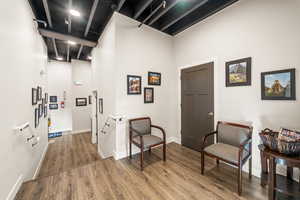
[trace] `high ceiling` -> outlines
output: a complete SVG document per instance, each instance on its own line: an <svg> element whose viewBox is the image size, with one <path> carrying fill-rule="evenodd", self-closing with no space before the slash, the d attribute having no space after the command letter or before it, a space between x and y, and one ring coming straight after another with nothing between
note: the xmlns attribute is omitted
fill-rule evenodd
<svg viewBox="0 0 300 200"><path fill-rule="evenodd" d="M169 35L175 35L196 23L232 4L239 0L164 0L147 0L28 0L31 6L37 20L42 20L38 23L40 32L43 36L48 48L48 57L51 59L58 59L64 61L69 61L73 58L83 60L88 60L92 49L97 43L97 42L114 11L119 12L129 17L137 20ZM77 44L70 44L75 41ZM73 9L73 14L69 11ZM46 22L46 25L42 22Z"/></svg>

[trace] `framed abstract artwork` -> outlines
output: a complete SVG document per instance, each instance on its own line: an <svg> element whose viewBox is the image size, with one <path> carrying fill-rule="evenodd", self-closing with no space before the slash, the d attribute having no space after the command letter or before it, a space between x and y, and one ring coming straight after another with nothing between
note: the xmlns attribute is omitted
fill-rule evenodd
<svg viewBox="0 0 300 200"><path fill-rule="evenodd" d="M35 118L35 128L37 128L39 124L39 109L37 108L35 108L35 114L34 112Z"/></svg>
<svg viewBox="0 0 300 200"><path fill-rule="evenodd" d="M48 108L45 104L44 109L44 118L46 118L48 114Z"/></svg>
<svg viewBox="0 0 300 200"><path fill-rule="evenodd" d="M45 93L45 98L44 96L45 100L45 104L48 104L48 93Z"/></svg>
<svg viewBox="0 0 300 200"><path fill-rule="evenodd" d="M150 88L146 87L144 89L144 103L154 103L154 88Z"/></svg>
<svg viewBox="0 0 300 200"><path fill-rule="evenodd" d="M102 114L103 114L103 98L99 98L99 113Z"/></svg>
<svg viewBox="0 0 300 200"><path fill-rule="evenodd" d="M252 58L250 57L246 58L245 58L228 62L226 62L226 87L241 86L246 86L251 85L251 66Z"/></svg>
<svg viewBox="0 0 300 200"><path fill-rule="evenodd" d="M52 110L57 110L58 108L58 104L49 104L49 109Z"/></svg>
<svg viewBox="0 0 300 200"><path fill-rule="evenodd" d="M44 107L43 104L39 104L38 107L39 113L39 117L40 119L43 115L43 111Z"/></svg>
<svg viewBox="0 0 300 200"><path fill-rule="evenodd" d="M261 73L261 96L262 100L296 100L296 86L295 73L295 69L285 69L287 70L283 70L273 71Z"/></svg>
<svg viewBox="0 0 300 200"><path fill-rule="evenodd" d="M155 72L148 72L148 85L153 85L160 86L161 84L161 73Z"/></svg>
<svg viewBox="0 0 300 200"><path fill-rule="evenodd" d="M87 106L87 98L76 98L76 104L77 108L79 106Z"/></svg>
<svg viewBox="0 0 300 200"><path fill-rule="evenodd" d="M37 92L38 96L37 99L38 101L42 100L42 89L39 85L37 88Z"/></svg>
<svg viewBox="0 0 300 200"><path fill-rule="evenodd" d="M92 96L90 94L88 98L89 104L92 104Z"/></svg>
<svg viewBox="0 0 300 200"><path fill-rule="evenodd" d="M36 105L38 101L38 93L36 88L32 88L32 105Z"/></svg>
<svg viewBox="0 0 300 200"><path fill-rule="evenodd" d="M57 96L50 96L50 103L56 103L57 101Z"/></svg>
<svg viewBox="0 0 300 200"><path fill-rule="evenodd" d="M127 75L127 94L130 95L137 95L141 94L142 83L142 79L141 76L129 75Z"/></svg>

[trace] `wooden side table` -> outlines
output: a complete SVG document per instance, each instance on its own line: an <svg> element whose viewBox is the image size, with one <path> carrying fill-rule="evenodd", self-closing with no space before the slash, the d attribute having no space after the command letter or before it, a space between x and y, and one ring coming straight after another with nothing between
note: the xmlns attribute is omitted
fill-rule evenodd
<svg viewBox="0 0 300 200"><path fill-rule="evenodd" d="M293 168L300 168L300 157L293 157L287 156L271 150L267 148L263 145L259 145L259 147L261 158L261 184L264 188L264 186L268 185L268 200L275 200L277 194L281 196L281 195L285 196L284 199L288 198L289 199L300 199L300 184L293 180ZM287 176L284 176L276 174L276 164L282 164L287 166ZM269 164L268 162L269 159Z"/></svg>

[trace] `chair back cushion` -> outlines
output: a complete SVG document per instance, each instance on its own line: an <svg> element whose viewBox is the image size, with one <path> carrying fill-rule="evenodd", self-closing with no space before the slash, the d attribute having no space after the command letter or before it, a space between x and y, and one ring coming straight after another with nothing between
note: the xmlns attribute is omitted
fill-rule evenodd
<svg viewBox="0 0 300 200"><path fill-rule="evenodd" d="M237 147L248 138L251 137L252 137L252 128L248 126L237 124L230 123L224 122L219 122L218 125L217 130L218 128L218 142L221 143L232 145Z"/></svg>
<svg viewBox="0 0 300 200"><path fill-rule="evenodd" d="M150 118L142 118L138 119L134 119L130 120L130 127L134 129L143 135L147 135L151 134L151 122ZM133 134L136 134L134 131Z"/></svg>

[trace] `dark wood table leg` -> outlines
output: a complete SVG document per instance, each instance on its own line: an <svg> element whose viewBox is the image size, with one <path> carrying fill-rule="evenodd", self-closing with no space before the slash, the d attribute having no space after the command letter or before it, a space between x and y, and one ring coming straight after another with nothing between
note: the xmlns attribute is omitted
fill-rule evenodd
<svg viewBox="0 0 300 200"><path fill-rule="evenodd" d="M276 191L275 193L276 181L276 165L275 158L271 156L270 155L269 164L269 174L268 178L269 184L268 192L269 200L275 200L275 195Z"/></svg>
<svg viewBox="0 0 300 200"><path fill-rule="evenodd" d="M287 179L288 179L292 180L293 178L293 167L287 167Z"/></svg>
<svg viewBox="0 0 300 200"><path fill-rule="evenodd" d="M264 155L262 151L260 152L261 160L261 186L264 187L267 185L267 173L268 175L267 159L265 155Z"/></svg>

